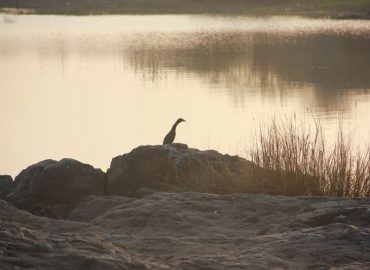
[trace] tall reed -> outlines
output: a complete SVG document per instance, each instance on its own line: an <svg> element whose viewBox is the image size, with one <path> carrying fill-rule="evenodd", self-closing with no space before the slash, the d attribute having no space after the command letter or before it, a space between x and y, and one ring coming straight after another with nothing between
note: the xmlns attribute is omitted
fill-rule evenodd
<svg viewBox="0 0 370 270"><path fill-rule="evenodd" d="M343 124L339 125L338 132L334 142L332 143L326 139L321 125L319 121L315 121L314 125L308 125L307 123L297 121L294 117L285 121L280 121L273 119L270 124L261 126L256 135L256 141L250 152L251 159L259 166L271 171L279 189L279 193L289 195L312 194L317 194L337 196L370 196L370 147L362 151L358 148L354 147L350 137L345 135L343 129Z"/></svg>

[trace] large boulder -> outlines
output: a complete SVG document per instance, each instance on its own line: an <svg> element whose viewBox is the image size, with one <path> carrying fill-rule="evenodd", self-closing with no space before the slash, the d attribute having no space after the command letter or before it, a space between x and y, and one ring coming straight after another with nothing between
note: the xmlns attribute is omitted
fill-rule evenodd
<svg viewBox="0 0 370 270"><path fill-rule="evenodd" d="M15 186L14 191L8 195L10 201L17 207L38 215L56 218L64 218L77 202L87 196L92 194L101 195L105 194L105 175L100 169L96 169L90 165L71 159L63 159L59 161L51 160L44 160L25 169L16 177L14 182Z"/></svg>
<svg viewBox="0 0 370 270"><path fill-rule="evenodd" d="M8 175L0 175L0 199L5 200L7 200L7 196L12 190L14 186L14 183L12 177Z"/></svg>
<svg viewBox="0 0 370 270"><path fill-rule="evenodd" d="M191 191L221 193L253 191L250 187L255 186L255 181L261 169L251 162L236 156L224 155L213 150L201 151L197 149L193 149L184 144L172 144L168 145L142 146L136 148L129 153L113 158L110 167L107 172L107 189L109 194L132 196L138 196L151 190L160 191Z"/></svg>

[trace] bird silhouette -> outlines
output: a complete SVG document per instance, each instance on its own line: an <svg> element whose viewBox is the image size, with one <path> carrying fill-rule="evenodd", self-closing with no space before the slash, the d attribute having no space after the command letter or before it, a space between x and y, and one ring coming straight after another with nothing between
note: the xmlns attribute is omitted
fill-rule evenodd
<svg viewBox="0 0 370 270"><path fill-rule="evenodd" d="M163 141L163 145L172 143L174 141L176 134L176 128L179 123L184 122L185 122L185 120L181 118L179 118L174 124L171 129L165 137Z"/></svg>

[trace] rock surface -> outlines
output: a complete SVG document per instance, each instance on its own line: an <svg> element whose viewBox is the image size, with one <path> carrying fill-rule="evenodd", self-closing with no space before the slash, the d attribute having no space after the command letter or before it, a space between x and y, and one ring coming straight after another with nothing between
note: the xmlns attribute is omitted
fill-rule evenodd
<svg viewBox="0 0 370 270"><path fill-rule="evenodd" d="M294 176L288 174L276 173L270 170L263 169L252 162L237 156L224 155L214 150L203 151L191 148L184 144L177 144L140 146L134 149L129 153L113 158L110 167L107 172L107 188L108 194L121 195L137 197L160 191L184 191L203 192L219 194L225 194L239 192L258 192L271 194L308 195L306 194L319 195L320 188L318 179L307 175ZM287 190L287 186L292 187L291 190Z"/></svg>
<svg viewBox="0 0 370 270"><path fill-rule="evenodd" d="M14 187L14 183L12 177L8 175L0 175L0 199L5 200L7 200L7 195L11 192Z"/></svg>
<svg viewBox="0 0 370 270"><path fill-rule="evenodd" d="M35 216L29 213L15 208L4 201L0 201L0 269L21 269L25 268L58 269L191 269L318 269L370 269L370 198L356 199L317 197L293 197L251 194L237 194L219 195L187 192L189 193L158 193L137 199L120 196L91 196L79 204L69 215L69 220L58 220Z"/></svg>
<svg viewBox="0 0 370 270"><path fill-rule="evenodd" d="M186 144L171 144L169 145L139 146L131 151L130 153L115 157L112 161L110 167L107 172L107 188L109 194L132 196L138 196L143 189L161 191L186 190L202 192L204 191L218 193L243 192L253 181L254 175L259 168L253 163L237 156L223 155L213 150L201 151L197 149L188 148Z"/></svg>
<svg viewBox="0 0 370 270"><path fill-rule="evenodd" d="M8 195L9 201L13 203L18 208L27 210L37 215L46 216L57 218L63 218L74 204L83 198L92 194L103 195L105 188L105 175L100 169L96 169L91 166L72 159L63 159L59 161L51 160L45 160L30 166L22 171L15 179L14 183L15 187L13 192Z"/></svg>
<svg viewBox="0 0 370 270"><path fill-rule="evenodd" d="M37 215L61 219L65 218L78 202L90 195L121 195L133 197L139 197L162 191L178 191L182 192L187 191L226 194L238 192L259 192L275 194L281 194L285 192L278 189L285 186L273 172L260 168L252 162L237 156L224 155L213 150L202 151L190 148L183 144L170 144L168 145L140 146L128 153L114 158L106 174L99 169L72 159L52 160L45 160L30 166L22 171L13 182L11 178L7 176L0 177L0 198L10 202L15 206ZM303 185L296 189L305 195L307 190L315 190L310 184L316 181L306 181L303 175L299 181L292 181Z"/></svg>

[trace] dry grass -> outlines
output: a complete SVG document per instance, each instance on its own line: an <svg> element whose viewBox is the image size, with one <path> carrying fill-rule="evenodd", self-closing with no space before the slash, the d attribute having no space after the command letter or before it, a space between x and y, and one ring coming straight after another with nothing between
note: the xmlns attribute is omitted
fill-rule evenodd
<svg viewBox="0 0 370 270"><path fill-rule="evenodd" d="M340 124L335 142L329 146L328 142L325 138L320 122L315 122L314 127L309 127L293 118L283 123L273 119L270 125L261 127L256 137L256 142L251 152L251 158L255 163L263 168L270 170L277 184L275 186L280 194L294 195L309 194L319 194L335 196L344 196L353 197L370 195L370 148L364 151L361 151L353 146L349 136L345 136L343 129L343 125Z"/></svg>
<svg viewBox="0 0 370 270"><path fill-rule="evenodd" d="M274 119L267 125L262 125L256 135L256 140L250 152L252 162L238 157L224 156L217 153L203 152L189 155L172 164L167 170L166 177L166 189L178 191L190 191L223 194L239 192L247 192L290 195L321 195L355 197L370 195L370 148L361 151L354 146L349 136L344 133L342 124L340 124L336 137L331 141L326 138L319 120L310 126L306 123L298 121L294 118L279 120Z"/></svg>

